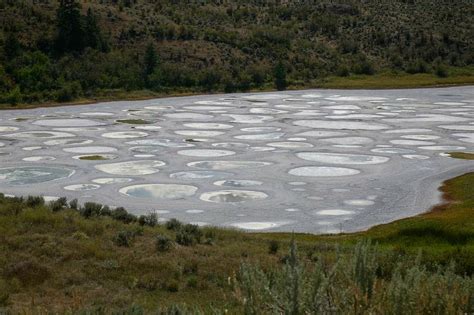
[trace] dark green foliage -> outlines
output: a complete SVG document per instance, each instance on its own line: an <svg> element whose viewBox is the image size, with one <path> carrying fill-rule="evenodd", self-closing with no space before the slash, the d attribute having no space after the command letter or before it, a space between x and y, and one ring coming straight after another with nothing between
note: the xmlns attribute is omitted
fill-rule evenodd
<svg viewBox="0 0 474 315"><path fill-rule="evenodd" d="M80 208L79 212L80 210L81 215L87 218L94 216L99 216L101 215L101 211L103 207L103 205L92 202L87 202Z"/></svg>
<svg viewBox="0 0 474 315"><path fill-rule="evenodd" d="M81 6L77 0L60 0L60 4L57 13L57 33L55 41L55 48L58 54L71 53L80 53L87 47L88 47L102 51L106 51L109 49L108 45L103 36L96 17L91 8L88 9L85 17L81 13Z"/></svg>
<svg viewBox="0 0 474 315"><path fill-rule="evenodd" d="M56 49L59 54L71 52L81 52L85 46L85 31L83 27L81 19L80 4L75 0L60 0L60 4L57 13L57 36L55 41Z"/></svg>
<svg viewBox="0 0 474 315"><path fill-rule="evenodd" d="M151 42L146 48L144 59L143 72L143 77L145 84L147 88L156 88L159 83L157 79L157 75L154 73L157 69L158 63L158 57L154 46ZM154 75L153 77L152 79L152 75Z"/></svg>
<svg viewBox="0 0 474 315"><path fill-rule="evenodd" d="M111 217L116 220L121 221L125 223L129 223L136 222L137 220L136 216L127 212L123 207L119 207L111 211Z"/></svg>
<svg viewBox="0 0 474 315"><path fill-rule="evenodd" d="M269 243L269 253L272 254L276 254L278 252L279 248L279 242L275 240L271 240Z"/></svg>
<svg viewBox="0 0 474 315"><path fill-rule="evenodd" d="M20 103L67 102L82 98L108 97L130 91L146 89L163 93L217 91L235 92L274 86L281 91L288 86L315 86L333 74L343 77L353 74L369 75L389 72L432 73L443 79L455 67L472 67L474 60L472 35L471 6L469 1L444 2L440 1L357 1L338 3L328 0L317 1L276 3L240 1L223 2L141 1L81 1L77 0L43 1L2 1L0 24L0 103L14 106Z"/></svg>
<svg viewBox="0 0 474 315"><path fill-rule="evenodd" d="M77 210L78 208L78 200L76 199L74 199L69 202L69 206L72 210L73 209Z"/></svg>
<svg viewBox="0 0 474 315"><path fill-rule="evenodd" d="M438 77L443 78L448 77L448 72L446 68L446 67L441 64L437 64L435 69L435 73Z"/></svg>
<svg viewBox="0 0 474 315"><path fill-rule="evenodd" d="M85 47L90 47L106 53L109 49L108 43L103 36L102 32L99 26L97 16L93 12L91 8L87 9L87 14L84 20L84 27L83 25L85 35L84 44Z"/></svg>
<svg viewBox="0 0 474 315"><path fill-rule="evenodd" d="M129 231L127 231L123 230L123 231L118 232L114 239L114 243L118 246L128 247L130 246L132 241L133 235L134 234Z"/></svg>
<svg viewBox="0 0 474 315"><path fill-rule="evenodd" d="M185 225L180 227L176 234L176 242L180 245L187 246L191 246L197 243L199 244L203 235L203 234L200 228L196 225L191 224L187 224Z"/></svg>
<svg viewBox="0 0 474 315"><path fill-rule="evenodd" d="M26 205L29 207L36 207L41 206L45 204L44 198L40 196L28 196L26 200Z"/></svg>
<svg viewBox="0 0 474 315"><path fill-rule="evenodd" d="M165 225L168 230L178 231L182 226L183 224L181 222L174 218L173 218L168 221L167 221Z"/></svg>
<svg viewBox="0 0 474 315"><path fill-rule="evenodd" d="M64 197L62 197L54 201L50 202L50 207L53 212L61 211L62 210L67 207L67 199Z"/></svg>
<svg viewBox="0 0 474 315"><path fill-rule="evenodd" d="M157 225L158 223L158 217L156 213L150 213L146 215L141 215L138 219L138 223L143 226L145 225L148 226L153 227Z"/></svg>
<svg viewBox="0 0 474 315"><path fill-rule="evenodd" d="M276 89L282 91L280 90L285 90L287 86L286 71L285 65L281 61L276 64L274 71L275 83L275 85Z"/></svg>
<svg viewBox="0 0 474 315"><path fill-rule="evenodd" d="M172 248L173 244L172 240L168 237L160 234L156 238L155 247L158 252L164 252L168 251Z"/></svg>

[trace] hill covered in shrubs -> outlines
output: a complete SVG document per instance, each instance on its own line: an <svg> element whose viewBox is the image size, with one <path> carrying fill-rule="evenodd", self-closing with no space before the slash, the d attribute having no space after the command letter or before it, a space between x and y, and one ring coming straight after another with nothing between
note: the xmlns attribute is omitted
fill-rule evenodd
<svg viewBox="0 0 474 315"><path fill-rule="evenodd" d="M453 1L441 0L351 0L289 1L163 0L58 0L0 0L0 103L12 104L54 101L61 102L116 93L145 90L157 93L180 93L214 91L244 91L252 89L319 86L328 76L345 77L356 75L429 73L440 78L459 75L472 76L474 57L474 9L470 0Z"/></svg>

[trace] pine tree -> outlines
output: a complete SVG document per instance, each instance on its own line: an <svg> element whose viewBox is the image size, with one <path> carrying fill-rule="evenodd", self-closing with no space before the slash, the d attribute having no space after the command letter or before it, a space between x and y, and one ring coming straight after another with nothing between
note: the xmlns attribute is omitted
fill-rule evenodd
<svg viewBox="0 0 474 315"><path fill-rule="evenodd" d="M71 52L81 52L85 46L84 32L81 21L80 4L75 0L60 0L60 4L57 13L57 26L56 49L59 54Z"/></svg>
<svg viewBox="0 0 474 315"><path fill-rule="evenodd" d="M280 60L275 67L274 71L275 83L277 90L285 90L287 86L286 75L286 70L284 65Z"/></svg>
<svg viewBox="0 0 474 315"><path fill-rule="evenodd" d="M150 77L155 71L158 65L158 57L154 46L151 42L146 48L144 60L143 71L145 84L147 88L151 88L151 82Z"/></svg>
<svg viewBox="0 0 474 315"><path fill-rule="evenodd" d="M84 29L85 39L85 43L84 43L86 47L90 47L102 51L108 51L108 45L103 36L99 27L96 15L93 13L91 8L87 9L87 14L85 18Z"/></svg>

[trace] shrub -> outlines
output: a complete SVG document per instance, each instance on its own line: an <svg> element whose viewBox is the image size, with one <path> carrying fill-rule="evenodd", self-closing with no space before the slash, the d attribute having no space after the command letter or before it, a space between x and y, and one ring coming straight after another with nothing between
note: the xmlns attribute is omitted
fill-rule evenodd
<svg viewBox="0 0 474 315"><path fill-rule="evenodd" d="M271 240L273 241L270 241L269 246L269 253L272 254L276 254L278 252L279 248L279 242L275 240Z"/></svg>
<svg viewBox="0 0 474 315"><path fill-rule="evenodd" d="M192 288L197 288L198 286L198 278L196 276L192 276L188 278L187 283L187 287Z"/></svg>
<svg viewBox="0 0 474 315"><path fill-rule="evenodd" d="M443 78L448 77L448 72L446 68L442 64L438 64L435 69L435 73L437 77Z"/></svg>
<svg viewBox="0 0 474 315"><path fill-rule="evenodd" d="M66 102L74 100L82 94L82 88L80 83L76 81L73 82L63 83L63 85L56 93L56 101L61 102Z"/></svg>
<svg viewBox="0 0 474 315"><path fill-rule="evenodd" d="M14 88L8 93L6 95L1 101L10 105L15 106L19 103L22 102L23 96L19 87L17 86Z"/></svg>
<svg viewBox="0 0 474 315"><path fill-rule="evenodd" d="M194 244L195 241L193 235L183 230L179 230L176 235L176 243L178 243L180 245L186 246L190 246Z"/></svg>
<svg viewBox="0 0 474 315"><path fill-rule="evenodd" d="M173 218L168 221L167 221L165 225L168 230L172 230L175 231L179 230L182 226L182 223L176 219Z"/></svg>
<svg viewBox="0 0 474 315"><path fill-rule="evenodd" d="M288 84L287 81L287 72L284 64L280 61L281 62L278 62L274 69L274 81L276 89L280 91L286 89Z"/></svg>
<svg viewBox="0 0 474 315"><path fill-rule="evenodd" d="M196 243L200 243L202 238L203 234L200 228L196 225L190 224L186 224L179 229L176 235L176 242L181 245L186 246L190 246L195 244Z"/></svg>
<svg viewBox="0 0 474 315"><path fill-rule="evenodd" d="M158 217L156 213L150 213L146 215L141 215L138 220L138 223L142 226L146 225L152 227L156 226L158 223Z"/></svg>
<svg viewBox="0 0 474 315"><path fill-rule="evenodd" d="M33 208L37 207L42 206L45 204L44 198L40 196L28 196L25 202L27 206Z"/></svg>
<svg viewBox="0 0 474 315"><path fill-rule="evenodd" d="M125 208L121 207L120 207L118 208L117 208L111 212L111 215L113 219L126 223L136 222L137 220L136 216L133 215L127 212Z"/></svg>
<svg viewBox="0 0 474 315"><path fill-rule="evenodd" d="M89 238L86 233L78 231L72 234L72 238L79 241L89 239Z"/></svg>
<svg viewBox="0 0 474 315"><path fill-rule="evenodd" d="M72 209L77 210L78 208L78 200L76 199L74 199L69 202L69 207Z"/></svg>
<svg viewBox="0 0 474 315"><path fill-rule="evenodd" d="M155 247L158 252L162 252L169 251L171 248L173 244L171 239L169 237L160 234L156 237L155 246Z"/></svg>
<svg viewBox="0 0 474 315"><path fill-rule="evenodd" d="M67 201L66 197L62 197L54 201L50 202L50 207L53 212L55 212L59 211L63 209L67 206Z"/></svg>
<svg viewBox="0 0 474 315"><path fill-rule="evenodd" d="M80 210L81 215L87 218L94 216L100 216L103 205L97 203L91 202L86 202L82 208Z"/></svg>
<svg viewBox="0 0 474 315"><path fill-rule="evenodd" d="M344 66L340 66L337 70L337 75L341 77L346 77L350 75L350 71L348 67L343 65Z"/></svg>
<svg viewBox="0 0 474 315"><path fill-rule="evenodd" d="M121 232L120 230L114 238L114 243L118 246L129 247L131 244L132 239L134 234L129 231L122 230Z"/></svg>
<svg viewBox="0 0 474 315"><path fill-rule="evenodd" d="M376 314L381 312L385 314L467 314L472 313L472 292L474 280L470 277L456 275L454 265L435 268L431 271L420 264L421 258L408 261L397 259L395 268L384 268L383 263L384 258L369 241L361 241L355 247L352 255L337 255L330 263L324 258L319 259L315 262L299 261L294 242L291 247L284 266L275 270L266 271L256 265L242 264L237 278L238 284L237 289L246 314L276 313L281 314ZM378 275L378 269L386 269L387 275L382 278Z"/></svg>

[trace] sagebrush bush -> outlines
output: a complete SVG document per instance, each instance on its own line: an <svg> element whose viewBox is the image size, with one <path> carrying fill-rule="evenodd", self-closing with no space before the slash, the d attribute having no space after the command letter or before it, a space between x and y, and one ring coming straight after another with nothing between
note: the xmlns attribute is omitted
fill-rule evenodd
<svg viewBox="0 0 474 315"><path fill-rule="evenodd" d="M158 252L163 252L168 251L172 248L173 244L172 240L167 236L161 234L157 236L155 242L155 247Z"/></svg>
<svg viewBox="0 0 474 315"><path fill-rule="evenodd" d="M173 218L168 221L167 221L165 225L168 230L172 230L175 231L179 230L182 226L183 224L181 222L174 218Z"/></svg>
<svg viewBox="0 0 474 315"><path fill-rule="evenodd" d="M138 219L138 223L143 226L145 225L148 226L153 227L157 225L158 223L158 216L157 214L152 212L146 215L141 215Z"/></svg>
<svg viewBox="0 0 474 315"><path fill-rule="evenodd" d="M271 240L269 243L269 253L272 254L276 254L278 252L279 248L279 242L275 240Z"/></svg>
<svg viewBox="0 0 474 315"><path fill-rule="evenodd" d="M30 207L34 208L36 207L43 206L45 203L45 201L43 197L41 196L28 196L25 201L27 206Z"/></svg>
<svg viewBox="0 0 474 315"><path fill-rule="evenodd" d="M121 230L123 231L119 231L114 238L114 243L118 246L120 246L129 247L131 244L133 236L133 235L134 234L129 231Z"/></svg>
<svg viewBox="0 0 474 315"><path fill-rule="evenodd" d="M377 277L378 270L385 268L379 264L381 257L376 247L367 241L362 241L355 246L353 254L349 256L338 256L334 263L327 265L322 263L323 259L317 259L315 263L301 263L296 252L296 246L293 242L284 266L278 270L266 271L253 264L242 264L235 282L237 295L243 304L246 314L272 313L277 314L347 314L351 313L364 314L471 314L474 309L474 278L455 275L455 266L439 268L431 271L420 264L421 258L407 262L399 261L397 266L388 277Z"/></svg>
<svg viewBox="0 0 474 315"><path fill-rule="evenodd" d="M50 202L50 204L49 205L52 211L55 212L62 210L67 207L67 201L66 197L62 197L54 201Z"/></svg>

